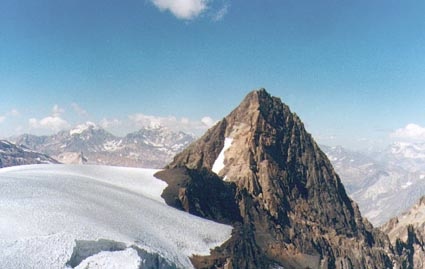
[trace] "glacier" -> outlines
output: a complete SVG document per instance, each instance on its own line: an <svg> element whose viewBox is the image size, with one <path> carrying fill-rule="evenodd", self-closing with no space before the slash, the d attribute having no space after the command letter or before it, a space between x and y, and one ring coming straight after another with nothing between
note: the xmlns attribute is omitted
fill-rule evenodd
<svg viewBox="0 0 425 269"><path fill-rule="evenodd" d="M153 176L159 170L149 169L83 165L48 165L43 164L4 168L0 170L0 250L0 265L4 268L80 268L89 264L98 264L102 261L110 266L100 268L116 268L113 261L118 261L128 258L127 263L132 264L131 268L143 268L143 262L148 259L134 253L150 253L171 267L161 266L161 268L193 268L189 258L193 255L208 255L211 248L220 245L230 238L232 227L200 218L167 206L160 196L167 184ZM85 242L91 247L83 251L79 242ZM77 265L75 257L76 250L82 253ZM99 268L93 265L86 268Z"/></svg>

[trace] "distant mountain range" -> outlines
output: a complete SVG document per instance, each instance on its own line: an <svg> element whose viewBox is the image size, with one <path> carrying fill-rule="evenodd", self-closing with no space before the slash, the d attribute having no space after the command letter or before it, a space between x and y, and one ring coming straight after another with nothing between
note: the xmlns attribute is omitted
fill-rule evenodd
<svg viewBox="0 0 425 269"><path fill-rule="evenodd" d="M163 127L145 128L122 137L117 137L91 122L87 122L69 130L48 136L38 136L26 134L11 138L16 145L3 141L0 157L1 165L6 166L39 163L53 163L58 162L70 164L83 163L134 167L161 168L171 161L174 155L180 152L195 140L195 136L181 132L175 132ZM333 147L322 145L322 149L327 155L344 184L349 195L358 203L362 213L375 225L380 225L412 206L425 192L425 143L416 143L396 142L381 152L369 153L356 152L339 146Z"/></svg>
<svg viewBox="0 0 425 269"><path fill-rule="evenodd" d="M195 140L195 136L181 132L175 132L163 127L145 128L122 137L115 136L91 122L87 122L67 131L62 131L50 136L38 136L26 134L11 139L18 147L4 140L0 154L1 166L7 166L38 163L83 163L134 167L161 168L171 161L174 155L180 152ZM425 192L425 144L416 143L396 142L381 152L369 153L355 152L339 146L333 147L322 145L322 149L327 155L345 186L348 194L358 203L362 213L375 225L380 225L412 206Z"/></svg>
<svg viewBox="0 0 425 269"><path fill-rule="evenodd" d="M48 156L48 155L37 152L25 147L21 146L17 146L5 140L0 140L0 168L5 167L21 165L32 164L54 164L58 163L56 160Z"/></svg>
<svg viewBox="0 0 425 269"><path fill-rule="evenodd" d="M358 203L362 213L375 225L380 225L411 207L419 198L425 194L425 144L400 142L396 142L381 152L369 153L364 153L351 151L342 147L336 147L320 146L324 150L347 189L350 196Z"/></svg>
<svg viewBox="0 0 425 269"><path fill-rule="evenodd" d="M115 136L91 122L87 122L67 131L61 131L56 134L48 136L38 136L27 134L22 135L9 139L14 143L48 155L62 163L81 163L136 167L160 168L173 159L171 158L190 144L196 138L192 135L181 132L175 132L163 127L145 128L122 137Z"/></svg>

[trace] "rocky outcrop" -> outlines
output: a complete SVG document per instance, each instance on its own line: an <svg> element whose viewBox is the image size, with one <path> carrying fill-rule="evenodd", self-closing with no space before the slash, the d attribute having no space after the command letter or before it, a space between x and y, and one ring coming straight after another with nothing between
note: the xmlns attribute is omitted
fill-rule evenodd
<svg viewBox="0 0 425 269"><path fill-rule="evenodd" d="M362 217L356 204L348 197L340 180L326 156L319 148L298 117L278 98L272 96L263 89L249 93L241 104L226 117L212 128L202 137L177 156L166 168L170 171L185 169L191 173L184 173L189 179L182 180L182 174L169 172L175 178L166 182L189 182L209 171L214 171L223 180L223 184L233 184L235 188L233 199L237 205L240 217L234 219L227 217L225 221L231 221L235 228L232 239L206 257L193 257L193 263L198 268L275 268L279 266L286 268L334 268L338 269L361 268L393 268L393 249L386 235L373 227ZM197 200L217 191L207 186L201 191L206 194L196 198L185 191L185 187L169 183L172 194L166 194L176 199L169 204L190 212L190 208L200 204L202 213L204 206ZM224 221L215 214L211 214L205 217ZM185 206L175 206L180 203Z"/></svg>
<svg viewBox="0 0 425 269"><path fill-rule="evenodd" d="M167 204L195 215L222 223L229 224L242 221L239 210L235 197L236 193L236 185L232 183L222 181L217 175L206 169L198 170L192 170L185 167L171 169L160 171L154 175L169 183L162 195Z"/></svg>
<svg viewBox="0 0 425 269"><path fill-rule="evenodd" d="M395 251L401 258L403 264L403 268L416 269L421 269L425 268L425 195L412 208L401 215L393 218L381 227L381 230L388 234L391 241L395 247Z"/></svg>
<svg viewBox="0 0 425 269"><path fill-rule="evenodd" d="M62 163L67 164L86 164L88 161L89 160L85 157L83 152L77 153L79 152L62 152L64 153L60 153L56 158Z"/></svg>
<svg viewBox="0 0 425 269"><path fill-rule="evenodd" d="M5 140L0 140L0 168L4 167L21 165L36 164L46 164L50 163L55 164L60 163L54 159L47 155L34 151L22 146L18 146Z"/></svg>

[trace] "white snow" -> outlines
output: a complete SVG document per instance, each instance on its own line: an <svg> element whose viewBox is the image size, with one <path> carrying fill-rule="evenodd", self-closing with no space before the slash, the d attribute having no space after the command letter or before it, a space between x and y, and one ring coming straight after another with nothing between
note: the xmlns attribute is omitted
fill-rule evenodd
<svg viewBox="0 0 425 269"><path fill-rule="evenodd" d="M56 156L53 156L55 159L64 164L77 164L81 163L81 153L75 152L64 152Z"/></svg>
<svg viewBox="0 0 425 269"><path fill-rule="evenodd" d="M411 181L409 181L407 182L401 186L402 189L406 189L407 188L413 184Z"/></svg>
<svg viewBox="0 0 425 269"><path fill-rule="evenodd" d="M77 240L94 240L105 239L124 243L127 247L134 245L151 253L156 253L179 268L193 268L188 257L194 254L207 255L210 249L221 244L230 237L232 227L205 220L167 206L160 196L166 184L152 175L159 170L85 165L30 165L0 169L0 250L0 263L3 268L65 268L65 264L70 258ZM108 257L108 253L99 253L88 258L87 262L92 261L103 262L109 259L116 261L131 253L125 252ZM129 262L136 262L130 256Z"/></svg>
<svg viewBox="0 0 425 269"><path fill-rule="evenodd" d="M213 165L212 170L214 173L219 174L219 173L225 166L224 162L225 158L225 151L230 148L231 144L232 144L233 140L232 138L225 138L224 145L221 151L218 156Z"/></svg>
<svg viewBox="0 0 425 269"><path fill-rule="evenodd" d="M423 174L421 174L420 177L420 179L425 179L425 175Z"/></svg>
<svg viewBox="0 0 425 269"><path fill-rule="evenodd" d="M92 122L85 122L87 123L77 125L75 128L70 130L70 134L71 136L75 134L80 134L89 129L90 128L97 128L96 124Z"/></svg>
<svg viewBox="0 0 425 269"><path fill-rule="evenodd" d="M393 142L391 149L390 149L392 154L401 156L401 157L413 159L424 159L425 157L425 144L416 143L400 142L395 142L394 144Z"/></svg>
<svg viewBox="0 0 425 269"><path fill-rule="evenodd" d="M138 255L136 250L130 248L121 251L111 252L107 251L103 251L95 255L89 257L81 262L75 269L124 269L122 268L129 269L138 269L141 261L141 259Z"/></svg>
<svg viewBox="0 0 425 269"><path fill-rule="evenodd" d="M114 140L106 141L103 145L104 149L111 152L116 151L123 148L124 147L120 145L122 144L122 139L118 140Z"/></svg>

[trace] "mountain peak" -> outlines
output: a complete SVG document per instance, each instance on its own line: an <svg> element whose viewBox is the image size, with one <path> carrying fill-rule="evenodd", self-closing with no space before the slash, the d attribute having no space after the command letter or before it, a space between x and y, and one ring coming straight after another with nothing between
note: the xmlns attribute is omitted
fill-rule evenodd
<svg viewBox="0 0 425 269"><path fill-rule="evenodd" d="M248 93L242 102L242 103L247 102L260 104L264 102L270 101L272 98L272 96L263 88L259 88L261 89L254 90Z"/></svg>
<svg viewBox="0 0 425 269"><path fill-rule="evenodd" d="M77 126L69 131L70 136L75 135L81 134L87 130L96 130L100 128L94 123L89 121L86 122L78 125Z"/></svg>
<svg viewBox="0 0 425 269"><path fill-rule="evenodd" d="M384 246L385 237L371 227L369 223L363 220L356 204L351 201L325 154L321 151L296 114L277 97L272 97L264 88L249 93L238 107L180 154L166 167L172 170L169 174L177 176L177 172L187 168L188 174L184 182L189 185L187 178L192 178L194 184L199 187L198 178L221 178L224 185L232 184L237 187L235 197L242 219L242 234L249 231L254 235L241 239L234 238L236 244L245 244L251 248L248 252L255 252L259 257L241 257L240 262L234 255L233 268L267 268L268 261L272 260L286 268L318 268L317 263L326 264L322 268L387 268L390 264L389 260L381 250ZM211 210L208 206L203 210L200 204L190 206L191 200L198 204L200 197L190 197L189 187L182 190L174 186L178 192L174 197L181 200L183 208L199 208L198 214L219 210ZM377 260L374 266L366 265L359 257L360 249L355 249L356 244L366 245L370 248L367 253L360 254ZM342 263L351 263L352 267L336 267L336 258ZM213 197L205 189L204 197ZM342 248L338 241L344 241ZM172 186L173 180L166 181ZM312 257L318 261L312 263ZM356 238L352 242L348 238ZM173 182L183 182L177 179ZM214 214L208 213L209 218Z"/></svg>
<svg viewBox="0 0 425 269"><path fill-rule="evenodd" d="M278 106L282 103L280 99L272 96L263 88L249 92L239 106L228 116L229 118L242 117L246 117L252 115L252 113L260 112L264 114L270 113L270 109L274 107Z"/></svg>

